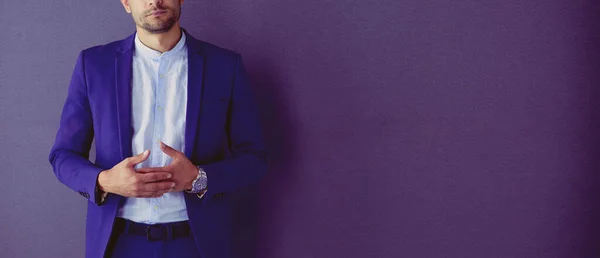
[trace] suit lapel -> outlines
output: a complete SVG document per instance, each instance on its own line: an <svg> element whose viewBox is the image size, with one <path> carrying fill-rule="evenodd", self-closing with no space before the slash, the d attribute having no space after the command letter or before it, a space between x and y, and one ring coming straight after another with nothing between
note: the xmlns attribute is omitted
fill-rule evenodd
<svg viewBox="0 0 600 258"><path fill-rule="evenodd" d="M195 148L196 136L200 121L201 107L203 88L204 66L204 57L201 50L200 42L194 39L190 34L183 30L186 35L186 44L188 51L188 88L186 117L185 140L185 154L191 161Z"/></svg>
<svg viewBox="0 0 600 258"><path fill-rule="evenodd" d="M133 51L133 46L135 34L122 41L115 58L115 82L117 102L118 133L120 142L120 150L122 159L133 156L132 151L132 137L133 133L132 120L132 109L131 105L132 101L132 73Z"/></svg>

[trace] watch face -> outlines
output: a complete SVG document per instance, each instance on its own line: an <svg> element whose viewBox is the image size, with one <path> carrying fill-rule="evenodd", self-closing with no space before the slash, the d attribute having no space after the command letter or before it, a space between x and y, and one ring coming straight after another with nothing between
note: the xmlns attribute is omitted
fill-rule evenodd
<svg viewBox="0 0 600 258"><path fill-rule="evenodd" d="M193 193L198 193L202 190L206 188L207 182L206 173L200 168L199 167L199 172L197 177L196 178L192 183L192 189L189 191Z"/></svg>
<svg viewBox="0 0 600 258"><path fill-rule="evenodd" d="M194 183L194 188L198 189L196 190L199 191L205 189L207 184L207 180L206 173L201 169L199 169L199 175L197 179Z"/></svg>

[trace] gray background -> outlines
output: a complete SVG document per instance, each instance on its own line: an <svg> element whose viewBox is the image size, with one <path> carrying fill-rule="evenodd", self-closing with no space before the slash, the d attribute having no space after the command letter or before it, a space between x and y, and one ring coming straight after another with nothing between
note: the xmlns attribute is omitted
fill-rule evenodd
<svg viewBox="0 0 600 258"><path fill-rule="evenodd" d="M600 50L600 10L598 1L562 0L470 0L286 1L187 1L183 6L182 25L196 37L242 53L260 103L261 118L271 155L268 176L260 185L239 192L236 248L239 257L294 258L319 257L599 257L599 166ZM77 54L81 49L123 38L134 32L133 23L118 1L61 1L0 0L0 257L83 257L85 200L57 181L47 160Z"/></svg>

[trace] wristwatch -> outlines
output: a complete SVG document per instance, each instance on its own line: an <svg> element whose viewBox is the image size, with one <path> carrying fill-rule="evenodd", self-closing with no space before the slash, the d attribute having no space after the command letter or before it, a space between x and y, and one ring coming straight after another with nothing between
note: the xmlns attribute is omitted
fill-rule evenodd
<svg viewBox="0 0 600 258"><path fill-rule="evenodd" d="M200 167L198 167L198 173L197 177L193 180L192 185L192 189L190 190L186 190L186 192L191 193L197 194L204 191L207 187L207 176L205 171Z"/></svg>

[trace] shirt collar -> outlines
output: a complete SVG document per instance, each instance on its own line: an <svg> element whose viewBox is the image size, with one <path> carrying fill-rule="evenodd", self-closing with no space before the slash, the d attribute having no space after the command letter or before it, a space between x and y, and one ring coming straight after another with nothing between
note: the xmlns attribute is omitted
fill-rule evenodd
<svg viewBox="0 0 600 258"><path fill-rule="evenodd" d="M137 33L136 33L134 42L135 46L135 51L136 55L139 55L144 57L155 58L167 57L180 55L180 54L184 53L186 38L186 34L182 31L180 40L178 42L172 49L166 52L160 53L160 52L150 48L143 44L139 38Z"/></svg>

